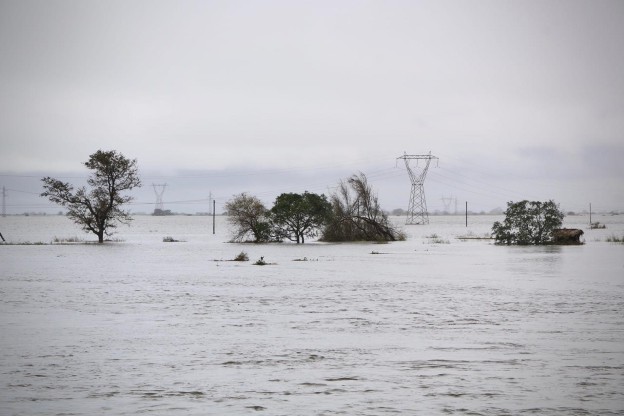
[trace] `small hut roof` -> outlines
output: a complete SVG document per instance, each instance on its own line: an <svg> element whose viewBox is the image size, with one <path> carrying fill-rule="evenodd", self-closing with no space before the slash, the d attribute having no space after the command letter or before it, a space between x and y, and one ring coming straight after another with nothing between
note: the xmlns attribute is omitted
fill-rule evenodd
<svg viewBox="0 0 624 416"><path fill-rule="evenodd" d="M582 230L578 229L569 229L563 228L565 229L557 229L553 230L553 235L555 238L568 239L576 239L585 233Z"/></svg>

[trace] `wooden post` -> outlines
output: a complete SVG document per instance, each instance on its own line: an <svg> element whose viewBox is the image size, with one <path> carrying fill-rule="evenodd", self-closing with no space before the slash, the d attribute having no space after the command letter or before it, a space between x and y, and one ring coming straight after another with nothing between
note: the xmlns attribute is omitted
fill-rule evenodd
<svg viewBox="0 0 624 416"><path fill-rule="evenodd" d="M468 203L466 200L465 207L465 219L466 227L468 227Z"/></svg>
<svg viewBox="0 0 624 416"><path fill-rule="evenodd" d="M592 221L592 207L590 202L589 207L589 223L591 229Z"/></svg>
<svg viewBox="0 0 624 416"><path fill-rule="evenodd" d="M216 202L213 198L213 236L215 233L215 224L216 206Z"/></svg>

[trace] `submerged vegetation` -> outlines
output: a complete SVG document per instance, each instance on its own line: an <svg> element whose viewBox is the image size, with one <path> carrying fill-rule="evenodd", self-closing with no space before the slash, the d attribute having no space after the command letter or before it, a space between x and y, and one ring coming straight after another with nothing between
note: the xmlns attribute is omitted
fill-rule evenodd
<svg viewBox="0 0 624 416"><path fill-rule="evenodd" d="M426 237L429 241L430 244L450 244L450 241L441 237L434 233Z"/></svg>
<svg viewBox="0 0 624 416"><path fill-rule="evenodd" d="M620 237L615 236L614 234L606 238L605 242L615 243L619 243L624 244L624 236Z"/></svg>
<svg viewBox="0 0 624 416"><path fill-rule="evenodd" d="M228 221L232 227L232 242L244 242L248 241L256 243L267 242L271 240L270 224L268 218L269 211L257 197L244 193L235 196L224 205L228 216Z"/></svg>
<svg viewBox="0 0 624 416"><path fill-rule="evenodd" d="M13 246L30 246L34 245L38 246L57 245L67 245L86 244L84 245L99 244L95 241L87 241L78 237L62 238L55 237L52 241L48 242L38 241L0 241L0 245ZM103 241L110 242L122 242L122 239L107 239Z"/></svg>
<svg viewBox="0 0 624 416"><path fill-rule="evenodd" d="M241 251L238 255L234 257L233 261L243 262L245 261L249 261L249 257L247 253L243 251Z"/></svg>
<svg viewBox="0 0 624 416"><path fill-rule="evenodd" d="M558 205L552 200L545 202L523 200L519 202L508 202L507 208L504 213L505 219L502 223L497 221L493 224L492 231L497 244L516 245L541 245L553 242L553 230L560 228L565 214L560 210Z"/></svg>
<svg viewBox="0 0 624 416"><path fill-rule="evenodd" d="M85 242L85 240L76 236L72 237L64 238L55 237L52 242L56 244L69 243L81 243Z"/></svg>
<svg viewBox="0 0 624 416"><path fill-rule="evenodd" d="M265 261L263 256L255 262L254 261L254 265L262 266L267 265L273 264Z"/></svg>
<svg viewBox="0 0 624 416"><path fill-rule="evenodd" d="M280 242L285 239L304 244L306 237L314 237L320 234L320 240L330 242L371 241L383 242L405 240L406 235L391 224L386 213L380 207L377 196L368 183L365 175L361 173L339 183L338 189L328 200L325 196L307 192L302 194L284 193L278 196L273 207L269 209L256 197L243 193L235 196L225 204L228 220L232 227L232 242Z"/></svg>
<svg viewBox="0 0 624 416"><path fill-rule="evenodd" d="M352 175L347 181L341 181L337 190L331 197L332 212L328 222L322 233L321 240L331 242L354 241L397 241L406 239L406 235L391 224L386 213L380 207L377 196L368 183L365 174Z"/></svg>
<svg viewBox="0 0 624 416"><path fill-rule="evenodd" d="M279 241L285 238L296 243L304 243L306 237L315 237L330 217L332 207L325 196L307 192L302 194L290 193L283 193L276 198L274 205L270 211L270 220L274 236Z"/></svg>

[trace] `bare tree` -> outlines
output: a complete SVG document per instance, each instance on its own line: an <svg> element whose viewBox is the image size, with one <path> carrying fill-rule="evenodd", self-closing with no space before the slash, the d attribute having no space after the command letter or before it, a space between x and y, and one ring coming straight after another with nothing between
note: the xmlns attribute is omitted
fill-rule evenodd
<svg viewBox="0 0 624 416"><path fill-rule="evenodd" d="M98 236L98 242L103 243L105 235L110 235L110 229L115 228L116 222L127 224L132 220L129 211L124 211L121 207L132 200L132 197L122 195L123 191L130 190L141 185L136 164L136 159L130 160L115 151L107 151L97 150L84 165L93 172L86 182L93 188L89 191L84 187L78 188L75 192L72 185L47 176L42 179L45 191L41 195L51 201L67 208L69 217L76 223L82 226L86 232L92 232Z"/></svg>
<svg viewBox="0 0 624 416"><path fill-rule="evenodd" d="M368 183L365 174L352 175L347 181L341 181L336 192L331 196L332 214L330 221L323 231L322 240L327 241L393 241L405 239L405 234L398 230L390 223L386 214L379 205L378 198Z"/></svg>
<svg viewBox="0 0 624 416"><path fill-rule="evenodd" d="M271 228L268 219L268 210L257 197L248 195L245 192L235 196L224 205L228 216L228 221L233 226L232 235L233 233L232 241L240 242L245 241L250 237L257 243L269 241L271 237Z"/></svg>

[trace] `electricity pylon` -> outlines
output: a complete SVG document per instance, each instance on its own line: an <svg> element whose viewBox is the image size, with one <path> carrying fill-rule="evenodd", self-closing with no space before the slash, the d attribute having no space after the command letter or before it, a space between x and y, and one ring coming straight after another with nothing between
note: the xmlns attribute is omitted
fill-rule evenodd
<svg viewBox="0 0 624 416"><path fill-rule="evenodd" d="M427 172L432 159L439 159L430 153L427 155L411 155L405 154L397 159L403 159L412 184L407 214L406 224L428 224L429 222L424 189L424 182ZM416 169L410 168L409 160L416 160ZM420 160L424 160L424 166L418 170L418 165Z"/></svg>
<svg viewBox="0 0 624 416"><path fill-rule="evenodd" d="M458 205L457 197L451 196L449 197L442 197L441 199L444 205L444 211L447 215L451 213L451 204L454 203L454 214L457 215Z"/></svg>
<svg viewBox="0 0 624 416"><path fill-rule="evenodd" d="M156 195L156 202L154 211L155 215L157 213L162 214L164 211L163 195L167 185L166 183L164 184L153 184L154 191Z"/></svg>
<svg viewBox="0 0 624 416"><path fill-rule="evenodd" d="M443 203L444 207L444 209L443 213L445 214L449 214L450 212L450 208L452 201L453 203L454 198L452 196L450 197L442 197L441 199Z"/></svg>

